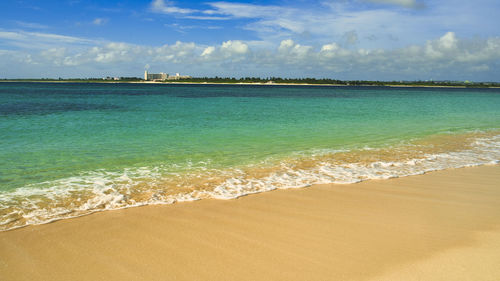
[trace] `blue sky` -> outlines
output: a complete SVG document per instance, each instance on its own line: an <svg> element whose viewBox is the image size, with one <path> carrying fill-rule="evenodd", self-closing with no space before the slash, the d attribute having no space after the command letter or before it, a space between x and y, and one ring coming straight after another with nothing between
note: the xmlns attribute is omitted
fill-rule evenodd
<svg viewBox="0 0 500 281"><path fill-rule="evenodd" d="M159 0L137 1L74 1L25 1L7 0L0 3L0 78L40 77L65 77L140 76L145 71L189 74L195 76L240 76L322 77L342 79L385 80L453 80L500 81L500 2L491 0L466 1L462 0L445 0L441 1L409 0L239 1L177 1Z"/></svg>

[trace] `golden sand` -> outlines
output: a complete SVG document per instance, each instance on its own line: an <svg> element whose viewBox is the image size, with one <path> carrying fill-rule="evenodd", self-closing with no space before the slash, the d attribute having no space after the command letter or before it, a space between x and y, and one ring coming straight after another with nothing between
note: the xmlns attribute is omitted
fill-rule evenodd
<svg viewBox="0 0 500 281"><path fill-rule="evenodd" d="M500 165L449 170L398 179L371 181L348 185L323 185L293 190L281 190L229 200L203 200L196 202L134 208L100 213L38 226L32 226L0 233L0 280L500 280Z"/></svg>

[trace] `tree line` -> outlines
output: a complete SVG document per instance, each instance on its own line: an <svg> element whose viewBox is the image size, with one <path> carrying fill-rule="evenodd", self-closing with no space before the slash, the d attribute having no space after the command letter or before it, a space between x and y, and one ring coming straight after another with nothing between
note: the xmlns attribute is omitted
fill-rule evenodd
<svg viewBox="0 0 500 281"><path fill-rule="evenodd" d="M466 87L500 87L500 82L480 82L458 81L423 81L419 80L415 81L389 81L367 80L343 80L327 78L284 78L271 76L266 78L258 77L243 77L239 78L231 77L222 77L216 76L214 77L201 77L183 78L175 80L175 82L208 83L241 83L296 84L329 85L358 86L421 86ZM137 77L119 77L119 80L98 78L60 78L22 79L0 79L2 81L37 82L35 81L49 82L54 81L77 82L97 83L116 82L139 82L145 80ZM165 81L167 83L173 81Z"/></svg>

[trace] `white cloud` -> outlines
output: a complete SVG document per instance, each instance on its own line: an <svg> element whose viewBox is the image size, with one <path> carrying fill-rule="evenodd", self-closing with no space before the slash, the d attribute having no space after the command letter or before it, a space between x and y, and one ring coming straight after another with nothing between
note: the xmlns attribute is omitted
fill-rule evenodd
<svg viewBox="0 0 500 281"><path fill-rule="evenodd" d="M157 13L172 14L189 14L197 12L197 10L181 8L175 6L173 2L169 1L159 0L154 0L151 4L151 9L152 11Z"/></svg>
<svg viewBox="0 0 500 281"><path fill-rule="evenodd" d="M452 49L457 47L457 43L458 41L456 37L454 32L448 32L440 38L438 42L439 46L444 49Z"/></svg>
<svg viewBox="0 0 500 281"><path fill-rule="evenodd" d="M209 46L203 49L202 53L198 56L198 60L202 63L210 64L217 67L218 66L225 65L225 67L230 67L231 63L233 68L237 62L243 65L248 63L252 63L252 60L249 59L251 51L249 45L241 41L237 40L231 40L223 42L220 46Z"/></svg>
<svg viewBox="0 0 500 281"><path fill-rule="evenodd" d="M280 51L285 51L291 49L295 44L294 40L288 39L286 40L281 41L279 48Z"/></svg>
<svg viewBox="0 0 500 281"><path fill-rule="evenodd" d="M213 10L205 11L205 13L210 14L218 14L227 15L231 16L235 18L258 18L273 17L280 13L290 9L285 7L266 5L259 5L238 3L224 2L213 2L208 4L213 7Z"/></svg>
<svg viewBox="0 0 500 281"><path fill-rule="evenodd" d="M437 58L442 58L452 53L452 50L457 48L457 43L458 41L456 37L454 32L448 32L437 40L429 41L426 44L425 49L425 53L428 57L436 59Z"/></svg>
<svg viewBox="0 0 500 281"><path fill-rule="evenodd" d="M359 10L355 2L343 1L333 3L324 1L323 6L311 5L304 7L286 7L270 5L261 5L224 2L218 2L206 3L213 8L201 12L214 17L218 15L220 19L251 19L243 28L254 32L263 40L272 40L278 42L287 38L301 38L307 36L310 41L318 41L324 44L327 37L350 45L357 44L366 48L386 45L383 38L399 38L410 39L409 43L422 41L419 35L423 25L432 24L427 18L417 17L408 18L404 11L383 9ZM191 18L209 19L212 17L202 17L190 15L184 17ZM374 41L373 38L381 38Z"/></svg>
<svg viewBox="0 0 500 281"><path fill-rule="evenodd" d="M336 43L332 43L330 44L326 44L321 47L321 52L334 52L339 49L340 49L339 45Z"/></svg>
<svg viewBox="0 0 500 281"><path fill-rule="evenodd" d="M124 43L117 43L113 42L107 44L102 47L93 47L89 53L95 62L102 63L107 63L128 62L132 61L139 55L140 55L143 48L141 47L128 44Z"/></svg>
<svg viewBox="0 0 500 281"><path fill-rule="evenodd" d="M26 39L26 36L24 35L24 31L23 33L19 32L4 31L0 31L0 38L5 40L18 41L22 41Z"/></svg>
<svg viewBox="0 0 500 281"><path fill-rule="evenodd" d="M32 22L18 21L17 20L13 22L21 27L25 28L36 29L47 29L48 27L49 26L37 23Z"/></svg>
<svg viewBox="0 0 500 281"><path fill-rule="evenodd" d="M225 53L236 54L246 54L249 50L248 45L240 41L234 41L228 40L230 41L223 42L221 47L221 51Z"/></svg>
<svg viewBox="0 0 500 281"><path fill-rule="evenodd" d="M210 56L213 52L214 54L215 48L216 47L210 46L208 47L206 47L203 51L201 55L203 58L203 56L205 57Z"/></svg>
<svg viewBox="0 0 500 281"><path fill-rule="evenodd" d="M488 17L480 16L488 12L487 6L491 6L490 0L479 0L473 3L469 2L457 5L447 0L429 3L428 10L417 10L400 9L396 7L419 8L424 7L424 0L351 0L339 1L325 0L312 4L299 1L287 6L263 5L221 1L204 3L210 9L200 10L179 8L173 2L158 0L153 0L150 5L152 11L174 15L178 18L204 20L243 20L236 28L244 29L263 41L270 41L276 44L288 38L299 40L307 39L309 44L325 44L332 41L367 49L386 48L399 48L411 44L424 44L427 39L442 35L444 30L467 30L466 36L496 34L494 26L498 25L493 15ZM370 2L381 5L360 5L360 2Z"/></svg>
<svg viewBox="0 0 500 281"><path fill-rule="evenodd" d="M285 40L283 40L278 48L278 53L286 58L291 61L293 60L302 59L308 56L310 52L312 52L313 47L311 46L303 46L294 42L293 40L289 39Z"/></svg>
<svg viewBox="0 0 500 281"><path fill-rule="evenodd" d="M159 47L152 47L146 48L151 55L152 53L152 60L154 61L175 63L179 63L192 64L195 59L197 53L201 52L204 47L198 46L193 42L187 43L178 41L172 45L166 45Z"/></svg>
<svg viewBox="0 0 500 281"><path fill-rule="evenodd" d="M84 38L56 34L35 32L19 31L5 31L0 29L0 39L3 39L3 44L6 45L29 49L46 49L50 48L55 45L70 45L74 46L79 45L89 45L98 43L98 41Z"/></svg>
<svg viewBox="0 0 500 281"><path fill-rule="evenodd" d="M103 25L107 23L108 21L108 19L104 18L95 18L92 22L92 24L97 25Z"/></svg>
<svg viewBox="0 0 500 281"><path fill-rule="evenodd" d="M8 44L16 44L20 42L28 42L30 38L45 39L46 48L41 49L36 47L19 49L16 51L0 50L0 62L28 71L52 69L53 76L58 77L60 72L77 71L88 71L79 75L97 76L96 71L104 71L109 74L126 70L135 71L140 74L145 65L150 65L152 70L167 71L172 69L190 74L208 76L222 75L235 76L241 75L308 76L323 76L347 79L423 79L431 77L435 79L454 79L454 77L466 77L491 73L490 77L497 77L500 70L500 37L466 39L458 37L454 32L448 32L437 38L420 45L412 45L392 50L357 48L340 44L334 41L321 45L300 44L291 39L286 39L274 45L264 41L247 42L238 40L229 40L217 45L204 45L191 42L178 42L157 47L116 42L102 42L85 39L46 34L6 31L0 31L0 38ZM123 73L124 77L135 74Z"/></svg>
<svg viewBox="0 0 500 281"><path fill-rule="evenodd" d="M203 20L215 20L219 21L222 20L226 20L230 19L229 17L225 17L211 16L185 16L184 18L188 19Z"/></svg>
<svg viewBox="0 0 500 281"><path fill-rule="evenodd" d="M387 4L396 5L408 8L420 8L424 6L424 4L418 1L414 0L364 0L367 2L378 3L383 4Z"/></svg>
<svg viewBox="0 0 500 281"><path fill-rule="evenodd" d="M40 56L51 62L56 65L63 65L64 63L64 59L66 55L66 48L60 48L54 47L40 52Z"/></svg>

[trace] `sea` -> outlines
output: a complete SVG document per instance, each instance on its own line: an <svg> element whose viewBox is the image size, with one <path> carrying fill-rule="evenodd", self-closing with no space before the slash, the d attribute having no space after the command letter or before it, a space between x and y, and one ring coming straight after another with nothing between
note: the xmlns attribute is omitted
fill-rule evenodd
<svg viewBox="0 0 500 281"><path fill-rule="evenodd" d="M373 87L278 85L198 85L118 83L28 83L0 82L0 230L6 230L109 210L156 204L165 204L209 198L228 199L277 189L300 188L326 183L351 184L367 180L396 178L439 170L471 166L499 164L500 158L500 89L392 87Z"/></svg>

